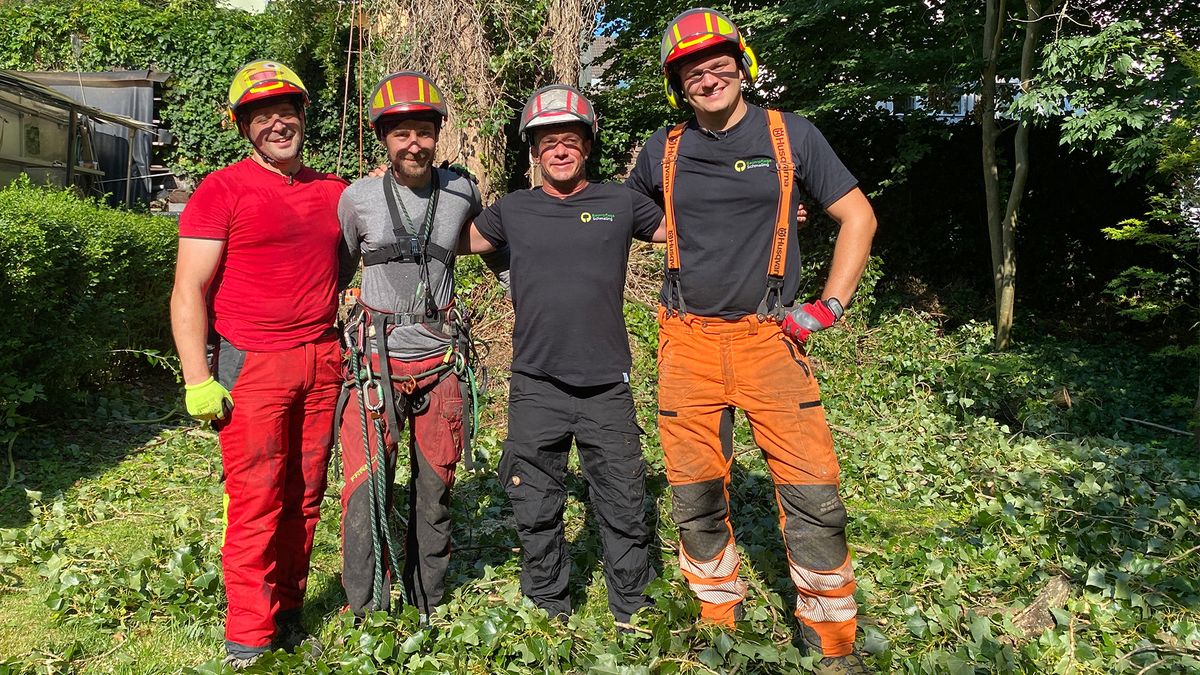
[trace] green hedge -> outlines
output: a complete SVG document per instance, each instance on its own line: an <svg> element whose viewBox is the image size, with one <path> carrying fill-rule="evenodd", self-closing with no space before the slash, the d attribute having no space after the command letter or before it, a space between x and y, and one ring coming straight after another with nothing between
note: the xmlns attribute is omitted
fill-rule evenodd
<svg viewBox="0 0 1200 675"><path fill-rule="evenodd" d="M32 186L26 178L0 190L0 413L0 422L11 426L20 397L30 398L36 386L51 404L78 398L90 386L112 378L115 349L169 347L168 299L172 283L177 226L173 219L110 209L66 191Z"/></svg>

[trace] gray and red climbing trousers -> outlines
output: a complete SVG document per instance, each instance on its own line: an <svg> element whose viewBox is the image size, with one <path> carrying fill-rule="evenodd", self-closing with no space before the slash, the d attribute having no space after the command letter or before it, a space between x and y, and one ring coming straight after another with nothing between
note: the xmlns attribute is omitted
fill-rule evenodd
<svg viewBox="0 0 1200 675"><path fill-rule="evenodd" d="M342 492L343 583L350 609L357 615L390 608L391 570L402 553L403 559L402 578L405 601L427 616L444 596L444 580L451 553L450 501L456 466L464 450L464 406L458 377L453 371L437 370L445 361L439 356L415 362L389 358L393 404L397 409L395 417L382 414L383 399L369 395L368 408L364 416L360 396L350 395L341 419L341 453L345 482ZM409 430L407 454L410 467L407 494L407 530L401 542L391 535L394 504L394 480L403 426ZM370 356L374 372L379 372L379 356ZM402 428L393 428L390 416Z"/></svg>

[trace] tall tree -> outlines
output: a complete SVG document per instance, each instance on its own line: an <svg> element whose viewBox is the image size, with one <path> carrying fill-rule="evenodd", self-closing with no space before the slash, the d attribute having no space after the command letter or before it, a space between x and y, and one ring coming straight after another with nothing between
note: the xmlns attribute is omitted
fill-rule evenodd
<svg viewBox="0 0 1200 675"><path fill-rule="evenodd" d="M987 223L991 247L992 273L995 296L995 349L1002 350L1009 346L1014 317L1016 289L1016 227L1029 173L1029 134L1033 122L1025 118L1017 119L1013 144L1014 165L1008 183L1008 197L1002 201L1001 192L1002 180L997 148L1002 132L997 117L998 82L1008 79L1003 75L1002 62L1006 46L1005 34L1011 18L1008 14L1005 0L987 0L983 29L983 60L981 69L979 115L982 132L983 178L987 211ZM1024 31L1020 42L1019 93L1026 93L1031 89L1044 27L1064 1L1054 0L1044 6L1040 0L1025 0Z"/></svg>
<svg viewBox="0 0 1200 675"><path fill-rule="evenodd" d="M875 185L881 191L904 180L907 170L932 147L926 140L948 132L939 114L956 108L964 95L975 101L974 118L981 132L982 183L992 259L990 268L995 300L996 348L1003 349L1011 343L1016 299L1017 233L1031 169L1029 146L1033 127L1050 120L1072 146L1097 148L1072 126L1087 118L1063 107L1063 100L1034 102L1033 92L1054 79L1047 69L1048 49L1063 40L1096 35L1118 21L1138 18L1149 35L1173 28L1189 43L1200 34L1200 5L1191 0L925 0L916 3L891 0L846 0L836 3L801 0L768 0L724 6L747 32L764 70L751 95L764 103L814 116L822 128L854 127L879 114L876 104L889 101L904 109L902 137L892 148L869 147L876 154L863 164L889 166L891 176ZM660 76L656 67L659 30L688 2L675 0L609 0L604 8L610 19L605 30L616 38L612 66L605 77L618 92L605 98L609 130L615 125L632 142L644 137L654 128L677 116L662 104ZM1135 113L1143 102L1132 98L1111 102L1118 114ZM1059 65L1091 58L1082 53L1058 54ZM901 105L919 98L919 107ZM1153 156L1151 143L1142 149Z"/></svg>

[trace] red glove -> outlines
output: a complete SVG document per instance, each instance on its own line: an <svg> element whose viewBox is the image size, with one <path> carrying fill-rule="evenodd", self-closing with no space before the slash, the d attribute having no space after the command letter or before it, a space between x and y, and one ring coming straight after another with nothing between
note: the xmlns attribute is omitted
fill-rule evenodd
<svg viewBox="0 0 1200 675"><path fill-rule="evenodd" d="M841 313L831 308L827 301L820 300L810 302L794 309L786 315L781 325L781 330L803 344L811 333L831 327L839 317Z"/></svg>

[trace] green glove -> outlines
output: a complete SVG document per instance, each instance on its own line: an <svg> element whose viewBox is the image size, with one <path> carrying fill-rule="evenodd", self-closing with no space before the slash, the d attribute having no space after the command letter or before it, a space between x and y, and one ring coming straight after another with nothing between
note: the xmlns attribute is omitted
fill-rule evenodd
<svg viewBox="0 0 1200 675"><path fill-rule="evenodd" d="M215 419L224 419L226 402L231 409L234 403L231 394L218 382L211 376L202 383L191 385L185 385L185 402L188 414L197 419L208 421Z"/></svg>

